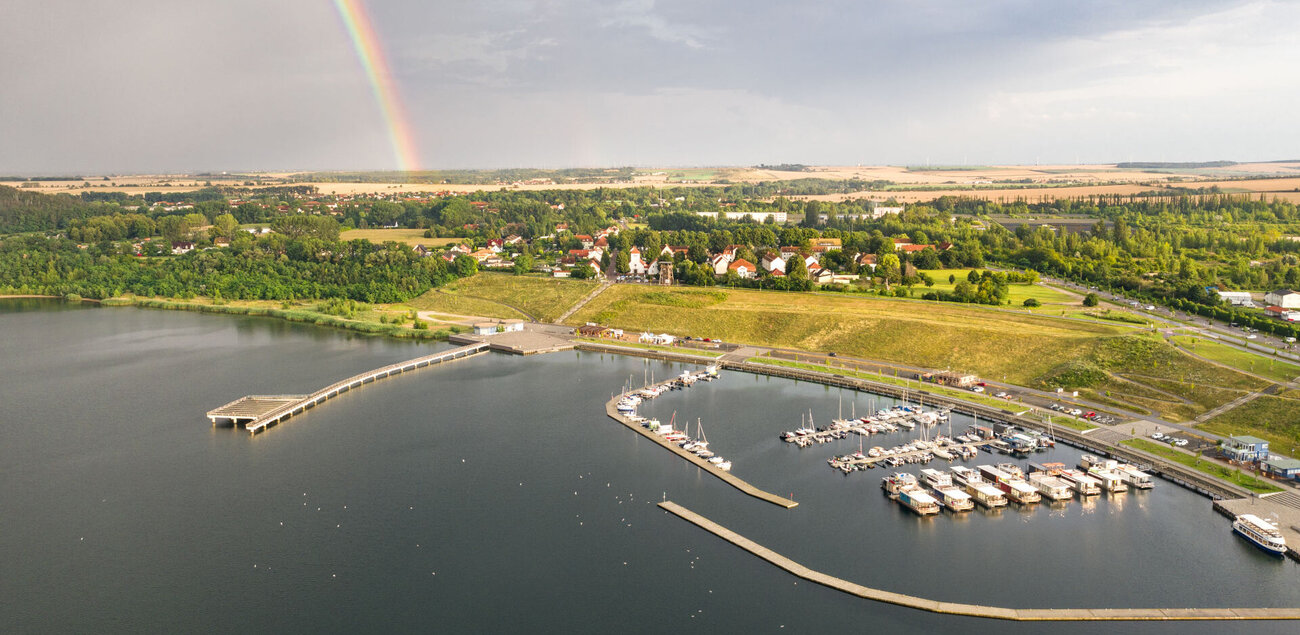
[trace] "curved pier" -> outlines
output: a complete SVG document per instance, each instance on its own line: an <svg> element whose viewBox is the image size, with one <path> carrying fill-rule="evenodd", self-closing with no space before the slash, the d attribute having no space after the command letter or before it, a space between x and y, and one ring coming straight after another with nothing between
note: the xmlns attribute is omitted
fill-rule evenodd
<svg viewBox="0 0 1300 635"><path fill-rule="evenodd" d="M750 540L671 501L659 503L661 508L801 578L858 597L936 613L1018 621L1161 621L1186 620L1300 620L1300 608L1196 608L1170 609L1148 608L1082 609L1019 609L939 601L876 589L854 583L813 570Z"/></svg>
<svg viewBox="0 0 1300 635"><path fill-rule="evenodd" d="M305 396L247 396L206 413L213 424L228 421L237 425L242 422L250 434L255 434L292 416L302 412L344 392L373 381L411 370L486 352L490 346L485 341L393 364L356 375L332 384Z"/></svg>
<svg viewBox="0 0 1300 635"><path fill-rule="evenodd" d="M684 459L696 465L705 471L748 495L788 509L797 506L797 502L759 489L728 472L724 471L658 435L653 433L620 414L617 409L617 404L622 395L616 395L607 402L606 407L607 415L637 433L647 438Z"/></svg>

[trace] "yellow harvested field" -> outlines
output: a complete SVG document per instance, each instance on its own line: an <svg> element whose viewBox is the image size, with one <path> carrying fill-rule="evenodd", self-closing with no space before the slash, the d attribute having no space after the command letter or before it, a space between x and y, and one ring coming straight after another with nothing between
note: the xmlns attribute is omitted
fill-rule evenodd
<svg viewBox="0 0 1300 635"><path fill-rule="evenodd" d="M544 322L552 321L594 289L596 282L485 272L453 282L439 289L434 289L407 303L418 309L464 315L504 318L529 318Z"/></svg>
<svg viewBox="0 0 1300 635"><path fill-rule="evenodd" d="M1029 383L1067 361L1085 355L1101 338L1129 331L1121 326L1032 315L1026 313L939 302L891 300L849 295L811 294L715 289L663 289L618 284L598 296L566 322L570 324L594 322L610 326L814 351L833 352L931 367L971 371L987 377Z"/></svg>
<svg viewBox="0 0 1300 635"><path fill-rule="evenodd" d="M412 246L422 244L428 247L441 246L455 243L463 239L451 238L425 238L423 229L355 229L341 232L340 240L355 240L364 239L376 243L381 243L391 241L405 243Z"/></svg>

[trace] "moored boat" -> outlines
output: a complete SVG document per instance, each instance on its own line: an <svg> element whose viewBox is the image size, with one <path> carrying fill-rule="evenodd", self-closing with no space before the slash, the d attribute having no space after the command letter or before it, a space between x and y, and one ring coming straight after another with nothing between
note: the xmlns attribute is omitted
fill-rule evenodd
<svg viewBox="0 0 1300 635"><path fill-rule="evenodd" d="M1284 538L1275 524L1252 514L1242 514L1233 523L1233 530L1260 549L1273 555L1281 556L1286 554L1287 550Z"/></svg>

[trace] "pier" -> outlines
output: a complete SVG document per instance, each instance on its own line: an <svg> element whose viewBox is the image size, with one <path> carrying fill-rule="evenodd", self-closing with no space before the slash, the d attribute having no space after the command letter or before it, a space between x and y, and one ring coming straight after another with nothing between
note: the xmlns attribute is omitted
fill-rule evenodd
<svg viewBox="0 0 1300 635"><path fill-rule="evenodd" d="M799 505L795 501L758 489L742 479L718 468L712 464L659 435L652 432L617 411L617 404L624 394L619 394L610 399L606 405L606 412L609 417L621 423L630 429L684 459L739 490L758 499L789 509ZM668 385L671 381L660 383Z"/></svg>
<svg viewBox="0 0 1300 635"><path fill-rule="evenodd" d="M1125 621L1226 620L1300 620L1300 608L1122 608L1098 609L1076 608L1020 609L939 601L867 587L816 571L794 561L671 501L663 501L659 507L800 578L858 597L934 613L1016 621Z"/></svg>
<svg viewBox="0 0 1300 635"><path fill-rule="evenodd" d="M329 385L308 395L246 396L207 412L207 415L214 425L228 422L238 426L242 424L251 434L255 434L342 393L371 382L404 372L486 352L490 346L485 342L475 343L393 364L359 374Z"/></svg>

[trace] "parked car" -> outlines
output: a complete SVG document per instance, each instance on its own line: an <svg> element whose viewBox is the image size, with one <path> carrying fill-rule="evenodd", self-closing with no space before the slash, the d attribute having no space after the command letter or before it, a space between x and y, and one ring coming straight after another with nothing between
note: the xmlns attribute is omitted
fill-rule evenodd
<svg viewBox="0 0 1300 635"><path fill-rule="evenodd" d="M972 391L978 393L982 393L986 390L981 386L978 386L978 385L971 388Z"/></svg>
<svg viewBox="0 0 1300 635"><path fill-rule="evenodd" d="M1152 433L1151 438L1155 440L1163 440L1165 437L1164 433L1157 432Z"/></svg>

